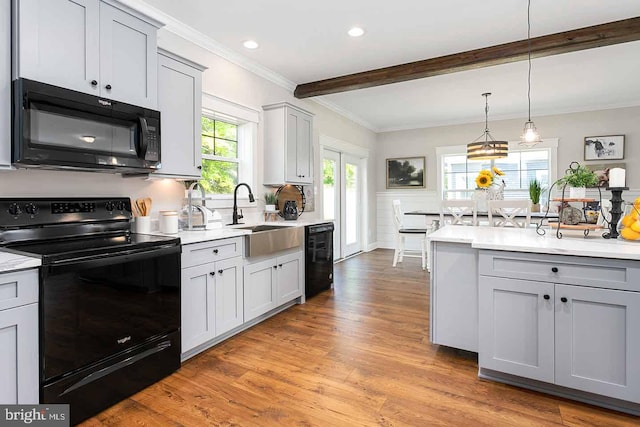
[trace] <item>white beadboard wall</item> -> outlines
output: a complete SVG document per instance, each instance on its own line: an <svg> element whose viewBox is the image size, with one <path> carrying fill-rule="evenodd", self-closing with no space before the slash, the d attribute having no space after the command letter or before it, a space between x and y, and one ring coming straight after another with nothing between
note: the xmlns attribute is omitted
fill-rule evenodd
<svg viewBox="0 0 640 427"><path fill-rule="evenodd" d="M440 207L440 198L438 192L425 190L425 191L416 190L412 191L392 191L377 192L376 196L377 200L377 226L378 248L395 248L395 230L393 222L392 209L392 200L400 200L403 212L418 210L430 210L439 211ZM405 226L411 226L422 227L430 223L431 218L427 219L422 216L409 216L405 215L403 221ZM640 196L640 189L631 189L628 191L624 191L622 196L625 201L632 202ZM419 244L417 239L407 238L406 243L406 249L419 249ZM599 194L597 190L593 189L589 189L586 196L598 200ZM602 188L602 199L606 200L610 200L612 194L608 191Z"/></svg>

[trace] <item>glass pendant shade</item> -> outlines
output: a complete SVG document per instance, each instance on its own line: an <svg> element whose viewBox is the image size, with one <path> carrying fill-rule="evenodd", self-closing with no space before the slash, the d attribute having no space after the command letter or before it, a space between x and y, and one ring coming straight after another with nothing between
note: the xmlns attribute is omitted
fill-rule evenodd
<svg viewBox="0 0 640 427"><path fill-rule="evenodd" d="M537 131L537 129L533 121L527 121L525 124L522 136L519 145L528 147L532 147L541 142L542 142L541 138Z"/></svg>

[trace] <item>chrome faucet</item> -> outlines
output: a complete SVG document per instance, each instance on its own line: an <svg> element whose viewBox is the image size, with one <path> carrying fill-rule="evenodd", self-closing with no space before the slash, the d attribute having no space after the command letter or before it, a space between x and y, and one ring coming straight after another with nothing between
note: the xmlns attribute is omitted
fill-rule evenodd
<svg viewBox="0 0 640 427"><path fill-rule="evenodd" d="M192 200L192 191L196 188L194 187L199 187L201 193L202 203L204 206L206 195L204 189L201 184L197 180L190 185L188 192L188 230L193 230L192 219L192 211L193 207Z"/></svg>
<svg viewBox="0 0 640 427"><path fill-rule="evenodd" d="M249 185L245 183L239 183L234 190L234 202L233 206L232 225L239 224L238 220L243 218L242 211L238 214L237 198L237 194L239 187L244 186L248 188L249 194L249 202L255 202L254 196L251 189Z"/></svg>

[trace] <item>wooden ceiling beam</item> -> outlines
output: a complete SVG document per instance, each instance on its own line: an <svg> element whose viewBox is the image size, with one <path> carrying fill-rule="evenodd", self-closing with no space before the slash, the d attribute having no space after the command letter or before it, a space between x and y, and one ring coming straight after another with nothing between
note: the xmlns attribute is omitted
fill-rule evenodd
<svg viewBox="0 0 640 427"><path fill-rule="evenodd" d="M298 85L294 92L295 98L305 98L367 88L469 70L526 60L528 55L528 41L524 39L519 41L403 64L342 76ZM531 39L531 57L537 58L622 43L640 40L640 16L628 19L537 37Z"/></svg>

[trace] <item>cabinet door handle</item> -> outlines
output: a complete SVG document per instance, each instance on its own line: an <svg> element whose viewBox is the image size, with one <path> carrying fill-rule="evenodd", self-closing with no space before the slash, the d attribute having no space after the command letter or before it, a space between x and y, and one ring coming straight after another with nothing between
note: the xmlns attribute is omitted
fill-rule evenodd
<svg viewBox="0 0 640 427"><path fill-rule="evenodd" d="M202 166L200 165L201 166L197 166L197 169L202 170Z"/></svg>
<svg viewBox="0 0 640 427"><path fill-rule="evenodd" d="M209 275L211 276L215 276L215 272L210 272Z"/></svg>
<svg viewBox="0 0 640 427"><path fill-rule="evenodd" d="M276 269L278 268L277 265L274 265L273 268Z"/></svg>
<svg viewBox="0 0 640 427"><path fill-rule="evenodd" d="M280 264L277 266L281 268L282 266L282 264Z"/></svg>
<svg viewBox="0 0 640 427"><path fill-rule="evenodd" d="M95 80L93 80L90 82L91 86L95 86L94 87L98 85L98 82Z"/></svg>
<svg viewBox="0 0 640 427"><path fill-rule="evenodd" d="M223 270L221 269L217 271L219 272L218 273L222 275L223 274Z"/></svg>
<svg viewBox="0 0 640 427"><path fill-rule="evenodd" d="M556 273L560 270L556 267L552 267L551 270L553 273Z"/></svg>
<svg viewBox="0 0 640 427"><path fill-rule="evenodd" d="M542 297L546 300L549 300L550 298L551 297L547 294L546 294Z"/></svg>
<svg viewBox="0 0 640 427"><path fill-rule="evenodd" d="M561 302L566 303L568 300L566 297L561 297Z"/></svg>
<svg viewBox="0 0 640 427"><path fill-rule="evenodd" d="M108 83L105 87L106 90L111 90L112 88L113 87L109 84Z"/></svg>
<svg viewBox="0 0 640 427"><path fill-rule="evenodd" d="M213 252L214 254L218 254L219 250L218 249L214 249Z"/></svg>

